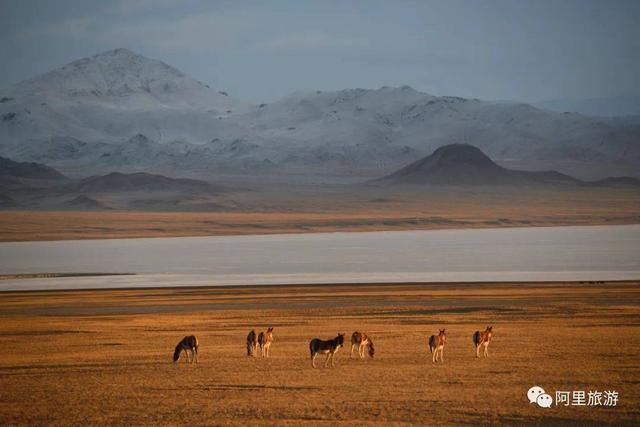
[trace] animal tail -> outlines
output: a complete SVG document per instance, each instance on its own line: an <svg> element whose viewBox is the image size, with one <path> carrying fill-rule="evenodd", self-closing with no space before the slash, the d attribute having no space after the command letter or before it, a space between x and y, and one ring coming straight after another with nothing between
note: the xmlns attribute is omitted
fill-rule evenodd
<svg viewBox="0 0 640 427"><path fill-rule="evenodd" d="M315 341L312 341L314 340L310 341L309 346L310 353L310 357L313 358L314 352L314 347L313 349L314 345L313 346L314 342Z"/></svg>
<svg viewBox="0 0 640 427"><path fill-rule="evenodd" d="M431 352L432 354L436 347L436 337L435 335L431 335L429 339L429 344L430 354Z"/></svg>
<svg viewBox="0 0 640 427"><path fill-rule="evenodd" d="M476 331L473 336L473 341L475 345L476 346L478 346L480 344L481 336L480 331Z"/></svg>

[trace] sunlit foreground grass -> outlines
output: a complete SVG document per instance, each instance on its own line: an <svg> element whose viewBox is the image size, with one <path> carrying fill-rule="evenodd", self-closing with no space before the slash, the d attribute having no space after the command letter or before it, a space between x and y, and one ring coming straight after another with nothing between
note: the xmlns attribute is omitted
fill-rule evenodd
<svg viewBox="0 0 640 427"><path fill-rule="evenodd" d="M158 424L203 425L256 425L465 424L637 424L640 420L640 289L637 282L599 284L387 285L180 289L0 294L0 425L29 424L51 425ZM311 369L307 342L314 337L328 339L343 331L349 335L355 330L365 331L375 340L376 358L350 361L346 347L336 355L336 368ZM616 407L554 407L546 410L528 402L525 392L537 384L554 396L556 390L617 390L621 399ZM270 360L246 357L245 338L250 328L263 329L275 327ZM200 342L200 364L171 363L173 347L185 334L196 334ZM471 335L489 324L495 325L489 359L476 359ZM448 335L443 364L432 364L426 340L442 326Z"/></svg>

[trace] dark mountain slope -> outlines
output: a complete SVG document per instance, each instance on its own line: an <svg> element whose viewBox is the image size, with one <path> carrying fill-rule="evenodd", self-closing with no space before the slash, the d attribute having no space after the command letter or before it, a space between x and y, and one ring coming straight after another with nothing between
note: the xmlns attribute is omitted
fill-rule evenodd
<svg viewBox="0 0 640 427"><path fill-rule="evenodd" d="M480 185L493 186L516 185L580 185L581 181L555 171L547 171L537 172L519 171L503 168L494 162L479 149L471 145L463 144L451 144L439 148L430 155L419 160L389 175L372 182L387 185L409 184L413 185L456 186L475 186Z"/></svg>
<svg viewBox="0 0 640 427"><path fill-rule="evenodd" d="M0 157L0 177L8 177L18 179L60 180L63 180L67 178L55 169L40 163L30 162L17 162L7 158Z"/></svg>

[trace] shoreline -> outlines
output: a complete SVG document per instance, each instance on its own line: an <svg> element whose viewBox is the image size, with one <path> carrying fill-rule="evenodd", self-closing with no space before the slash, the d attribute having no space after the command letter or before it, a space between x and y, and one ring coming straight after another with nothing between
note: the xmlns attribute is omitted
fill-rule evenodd
<svg viewBox="0 0 640 427"><path fill-rule="evenodd" d="M215 285L207 284L194 284L166 286L159 285L155 286L122 286L66 287L48 286L37 288L0 288L0 295L5 296L13 295L58 294L69 294L78 293L89 294L93 292L99 293L120 292L160 292L164 293L195 292L213 292L252 291L256 292L285 291L296 289L319 292L329 289L341 290L351 288L357 289L374 288L382 289L393 288L399 290L409 287L433 291L438 289L449 290L458 288L471 290L492 287L500 289L506 289L521 286L533 286L543 288L560 286L568 289L598 286L617 286L636 285L640 280L640 276L622 279L560 280L495 280L473 281L368 281L352 282L284 283L276 283L260 284L252 283ZM138 274L127 273L123 274L103 274L95 277L124 276L146 276ZM52 278L39 278L38 280L56 279ZM27 279L15 279L18 283L22 280L31 280ZM80 277L93 277L88 274ZM73 278L78 276L69 276Z"/></svg>
<svg viewBox="0 0 640 427"><path fill-rule="evenodd" d="M344 234L388 232L428 231L477 230L529 229L533 228L576 227L628 226L640 225L640 218L639 220L614 222L608 221L583 223L567 222L560 222L533 224L510 224L498 225L493 223L489 224L476 224L461 226L452 225L448 226L403 227L387 228L370 228L366 226L347 229L326 230L322 229L296 230L277 230L258 232L228 232L209 234L155 234L149 235L145 234L128 236L106 235L99 237L63 237L51 239L35 239L4 240L0 231L0 244L7 243L35 243L83 241L125 240L158 239L199 238L218 237L286 236L297 235L324 234Z"/></svg>
<svg viewBox="0 0 640 427"><path fill-rule="evenodd" d="M619 225L640 225L640 214L610 215L583 214L578 212L561 215L548 215L542 212L523 217L496 212L492 215L485 213L470 216L466 213L454 212L450 215L439 212L430 213L422 212L351 212L337 213L271 212L239 213L141 212L119 211L104 213L73 211L0 211L0 243L37 242L157 238L244 236L334 233L354 233L383 231L462 230L560 227Z"/></svg>

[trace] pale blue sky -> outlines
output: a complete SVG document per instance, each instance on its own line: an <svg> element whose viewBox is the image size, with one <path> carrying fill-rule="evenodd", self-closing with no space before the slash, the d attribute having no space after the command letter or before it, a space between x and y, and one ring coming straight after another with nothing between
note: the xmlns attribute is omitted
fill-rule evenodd
<svg viewBox="0 0 640 427"><path fill-rule="evenodd" d="M541 0L521 1L251 1L129 0L107 1L89 0L0 0L0 86L4 87L79 58L121 46L171 64L195 78L251 102L269 102L297 90L331 90L356 87L373 88L407 84L427 93L490 99L509 99L533 102L553 98L582 98L621 95L640 91L640 1Z"/></svg>

